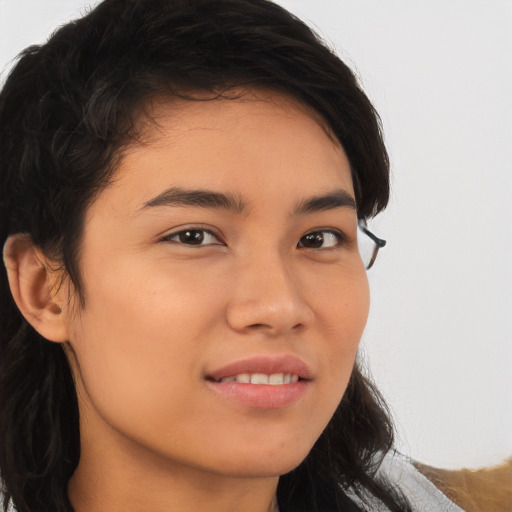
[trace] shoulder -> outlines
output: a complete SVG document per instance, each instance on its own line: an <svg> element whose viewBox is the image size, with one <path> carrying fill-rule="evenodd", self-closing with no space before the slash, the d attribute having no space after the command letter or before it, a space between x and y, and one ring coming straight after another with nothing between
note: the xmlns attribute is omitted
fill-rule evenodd
<svg viewBox="0 0 512 512"><path fill-rule="evenodd" d="M464 469L458 470L450 470L435 468L417 462L413 463L416 469L438 488L451 500L456 503L467 512L512 512L512 459L497 467L475 470Z"/></svg>
<svg viewBox="0 0 512 512"><path fill-rule="evenodd" d="M466 512L457 503L453 501L439 488L421 472L420 472L409 458L397 452L391 451L385 455L378 469L376 476L405 497L411 506L414 512L431 512L435 510L437 512Z"/></svg>
<svg viewBox="0 0 512 512"><path fill-rule="evenodd" d="M7 512L16 512L16 509L15 509L13 504L12 501L10 501L8 507ZM0 507L1 507L5 506L3 505L4 495L1 489L0 490ZM3 508L0 509L3 510Z"/></svg>
<svg viewBox="0 0 512 512"><path fill-rule="evenodd" d="M376 475L405 495L415 512L441 511L446 512L512 512L512 459L497 467L493 468L474 470L465 469L451 470L435 468L412 460L396 452L389 452L384 458Z"/></svg>

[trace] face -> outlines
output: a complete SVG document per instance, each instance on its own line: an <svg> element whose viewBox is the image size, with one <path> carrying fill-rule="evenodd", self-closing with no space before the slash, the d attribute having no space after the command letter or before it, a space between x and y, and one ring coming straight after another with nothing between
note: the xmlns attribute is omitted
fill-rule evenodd
<svg viewBox="0 0 512 512"><path fill-rule="evenodd" d="M87 212L80 262L85 291L85 308L68 319L69 354L77 386L82 422L83 454L88 452L87 439L109 439L109 450L148 454L168 463L211 473L238 475L279 475L299 465L328 423L347 386L367 316L369 299L366 274L357 249L357 221L349 164L342 148L327 135L326 131L304 106L274 93L247 94L243 99L163 103L153 108L158 125L149 132L146 143L128 149L111 185L102 192Z"/></svg>

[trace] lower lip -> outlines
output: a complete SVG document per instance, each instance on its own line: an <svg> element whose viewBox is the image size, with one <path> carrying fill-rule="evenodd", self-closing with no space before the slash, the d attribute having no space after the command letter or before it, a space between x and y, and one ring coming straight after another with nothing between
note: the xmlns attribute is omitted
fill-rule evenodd
<svg viewBox="0 0 512 512"><path fill-rule="evenodd" d="M277 409L289 406L299 401L305 395L308 385L308 381L304 380L300 380L297 382L279 385L267 385L251 384L235 382L226 382L208 381L209 386L223 398L257 409Z"/></svg>

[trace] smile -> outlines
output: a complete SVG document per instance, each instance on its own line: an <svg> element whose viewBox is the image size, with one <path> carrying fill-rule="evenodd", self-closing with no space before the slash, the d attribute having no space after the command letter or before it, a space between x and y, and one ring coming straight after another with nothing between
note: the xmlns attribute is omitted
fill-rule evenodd
<svg viewBox="0 0 512 512"><path fill-rule="evenodd" d="M276 373L269 375L262 373L243 373L222 378L217 382L236 382L248 384L267 385L280 385L298 382L299 376L295 374L285 373Z"/></svg>
<svg viewBox="0 0 512 512"><path fill-rule="evenodd" d="M290 354L282 354L280 355L258 355L246 359L236 360L221 367L206 372L205 378L208 388L226 403L232 404L236 407L267 410L285 408L301 402L313 385L314 375L306 363L294 355Z"/></svg>

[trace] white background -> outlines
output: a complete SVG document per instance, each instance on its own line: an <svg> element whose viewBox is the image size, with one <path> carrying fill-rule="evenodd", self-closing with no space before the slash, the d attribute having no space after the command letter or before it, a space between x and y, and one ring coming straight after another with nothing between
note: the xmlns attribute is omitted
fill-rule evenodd
<svg viewBox="0 0 512 512"><path fill-rule="evenodd" d="M392 408L398 426L400 448L417 459L433 465L448 467L492 465L512 454L512 26L512 0L278 0L317 29L357 73L365 89L381 114L392 163L392 197L389 209L372 223L375 232L389 242L370 274L372 290L371 316L363 341L363 353L373 375ZM0 69L6 70L15 54L29 44L41 42L56 26L81 13L87 0L0 0Z"/></svg>

